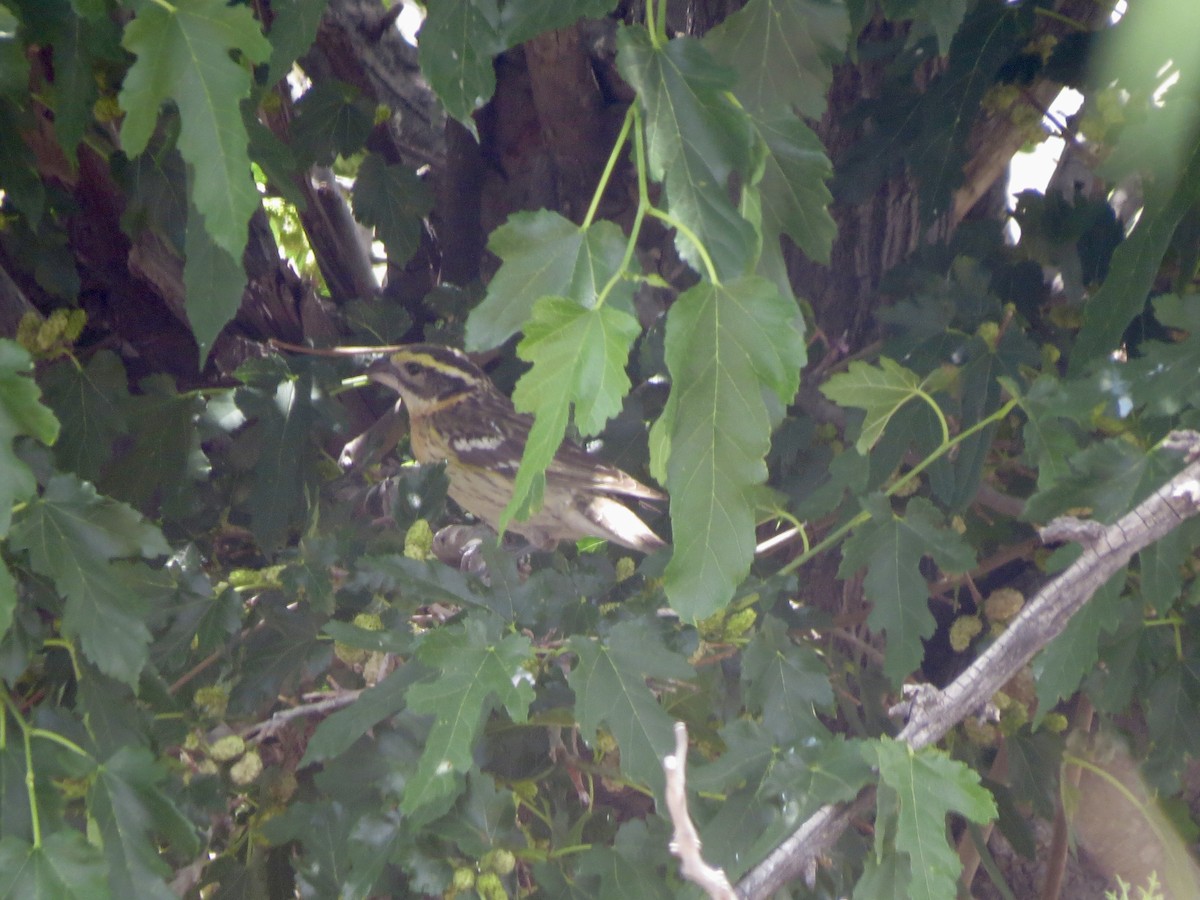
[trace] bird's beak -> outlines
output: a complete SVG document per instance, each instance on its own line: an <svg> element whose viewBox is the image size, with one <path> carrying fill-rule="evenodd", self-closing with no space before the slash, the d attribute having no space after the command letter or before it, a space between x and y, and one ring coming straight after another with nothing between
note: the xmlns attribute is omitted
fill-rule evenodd
<svg viewBox="0 0 1200 900"><path fill-rule="evenodd" d="M370 380L383 385L398 393L400 392L400 385L390 356L384 356L371 364L368 368L366 374Z"/></svg>

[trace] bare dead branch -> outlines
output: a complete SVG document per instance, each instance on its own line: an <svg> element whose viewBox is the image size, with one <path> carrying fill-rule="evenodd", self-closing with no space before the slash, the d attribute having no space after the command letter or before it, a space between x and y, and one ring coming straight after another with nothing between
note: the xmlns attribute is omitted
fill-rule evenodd
<svg viewBox="0 0 1200 900"><path fill-rule="evenodd" d="M362 694L362 690L338 691L331 695L323 695L322 699L275 712L269 719L249 726L239 733L247 741L260 741L272 735L293 719L335 711L351 704Z"/></svg>
<svg viewBox="0 0 1200 900"><path fill-rule="evenodd" d="M674 827L673 839L670 845L670 851L681 859L681 874L688 880L698 885L714 900L736 900L736 895L723 870L708 865L702 858L700 839L687 807L686 786L686 760L688 741L686 725L682 722L676 722L674 729L675 739L675 752L664 758L662 763L666 779L665 793L668 811Z"/></svg>

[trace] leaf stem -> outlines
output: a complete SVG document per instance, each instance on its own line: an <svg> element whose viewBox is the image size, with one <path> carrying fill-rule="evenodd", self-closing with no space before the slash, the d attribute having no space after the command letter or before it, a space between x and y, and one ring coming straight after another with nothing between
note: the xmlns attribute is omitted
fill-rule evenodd
<svg viewBox="0 0 1200 900"><path fill-rule="evenodd" d="M61 638L48 638L43 642L43 646L48 647L54 646L63 649L67 652L72 664L73 673L77 682L83 682L83 674L77 656L75 648L72 642Z"/></svg>
<svg viewBox="0 0 1200 900"><path fill-rule="evenodd" d="M934 398L919 387L916 391L916 395L931 407L940 424L942 435L942 443L945 444L951 440L948 423L939 405Z"/></svg>
<svg viewBox="0 0 1200 900"><path fill-rule="evenodd" d="M946 440L923 460L899 478L884 492L884 496L892 496L901 490L927 468L960 443L995 422L1003 419L1019 404L1016 398L1009 400L992 414L969 427L953 438ZM849 532L870 519L870 513L864 510L860 512L836 529L815 545L786 564L776 574L783 575L788 574L838 542Z"/></svg>
<svg viewBox="0 0 1200 900"><path fill-rule="evenodd" d="M58 744L69 751L86 759L90 762L95 762L94 757L74 742L67 738L54 732L39 728L30 728L29 733L31 738L41 738Z"/></svg>
<svg viewBox="0 0 1200 900"><path fill-rule="evenodd" d="M597 307L602 306L608 295L626 274L630 267L646 212L651 207L646 172L646 161L644 135L640 111L635 102L629 108L626 123L633 129L635 163L638 185L638 204L630 231L621 263L598 294L596 303ZM622 134L626 133L623 126Z"/></svg>
<svg viewBox="0 0 1200 900"><path fill-rule="evenodd" d="M627 111L620 131L615 141L581 226L581 230L587 230L594 219L603 194L609 183L622 149L628 139L633 122L637 118L636 103L631 103Z"/></svg>
<svg viewBox="0 0 1200 900"><path fill-rule="evenodd" d="M688 227L669 213L652 206L648 209L649 214L675 229L692 243L701 259L711 283L718 286L721 282L706 248L697 235Z"/></svg>
<svg viewBox="0 0 1200 900"><path fill-rule="evenodd" d="M12 715L21 731L26 766L25 783L30 811L30 821L33 849L39 849L42 845L42 839L40 823L40 813L37 800L35 784L35 775L32 752L31 729L10 694L6 691L4 695L4 704Z"/></svg>

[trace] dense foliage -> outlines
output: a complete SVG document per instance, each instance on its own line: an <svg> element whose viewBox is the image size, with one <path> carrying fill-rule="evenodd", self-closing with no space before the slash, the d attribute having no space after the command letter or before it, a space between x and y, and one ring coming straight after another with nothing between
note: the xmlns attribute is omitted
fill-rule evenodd
<svg viewBox="0 0 1200 900"><path fill-rule="evenodd" d="M1034 527L1066 512L1114 522L1181 466L1160 444L1172 428L1199 427L1200 10L1191 0L1137 0L1115 26L1101 5L1031 0L754 0L741 4L433 0L411 52L383 5L363 0L1 0L0 5L0 538L0 897L695 896L670 853L662 764L681 720L691 733L688 797L708 861L739 879L821 805L847 803L873 784L874 829L853 828L788 890L822 896L952 898L962 865L954 842L994 820L1015 847L1032 849L1030 815L1051 818L1068 789L1059 768L1088 754L1063 734L1073 696L1140 748L1148 785L1178 802L1200 715L1195 519L1138 554L998 698L998 721L967 721L938 747L912 752L887 714L906 681L948 682L1079 549L1042 550ZM434 532L460 517L437 467L412 467L390 398L361 387L365 356L305 355L270 342L297 347L436 341L465 346L536 420L508 514L520 517L539 501L543 468L566 434L670 493L669 510L649 519L673 547L643 560L587 543L525 558L488 538L469 567L437 559ZM986 191L1020 145L1043 138L1041 106L1065 84L1085 98L1064 129L1079 168L1018 200L1015 241ZM1176 801L1171 819L1189 837L1200 822ZM593 104L553 111L581 83Z"/></svg>

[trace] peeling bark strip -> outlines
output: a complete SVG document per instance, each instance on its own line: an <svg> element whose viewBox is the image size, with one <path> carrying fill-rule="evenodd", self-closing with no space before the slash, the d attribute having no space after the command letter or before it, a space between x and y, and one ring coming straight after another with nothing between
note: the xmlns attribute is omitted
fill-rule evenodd
<svg viewBox="0 0 1200 900"><path fill-rule="evenodd" d="M1083 545L1082 555L1069 567L1042 588L995 642L949 685L915 706L912 717L898 737L917 750L940 740L954 725L981 707L1067 625L1068 621L1094 594L1138 552L1151 545L1200 511L1200 432L1173 432L1162 445L1164 449L1182 453L1189 464L1120 520L1107 527L1066 517L1054 520L1040 532L1044 541L1075 540ZM830 848L848 824L852 813L866 810L875 789L867 787L849 807L827 806L819 810L738 883L737 890L740 898L766 898L803 872L810 863Z"/></svg>

